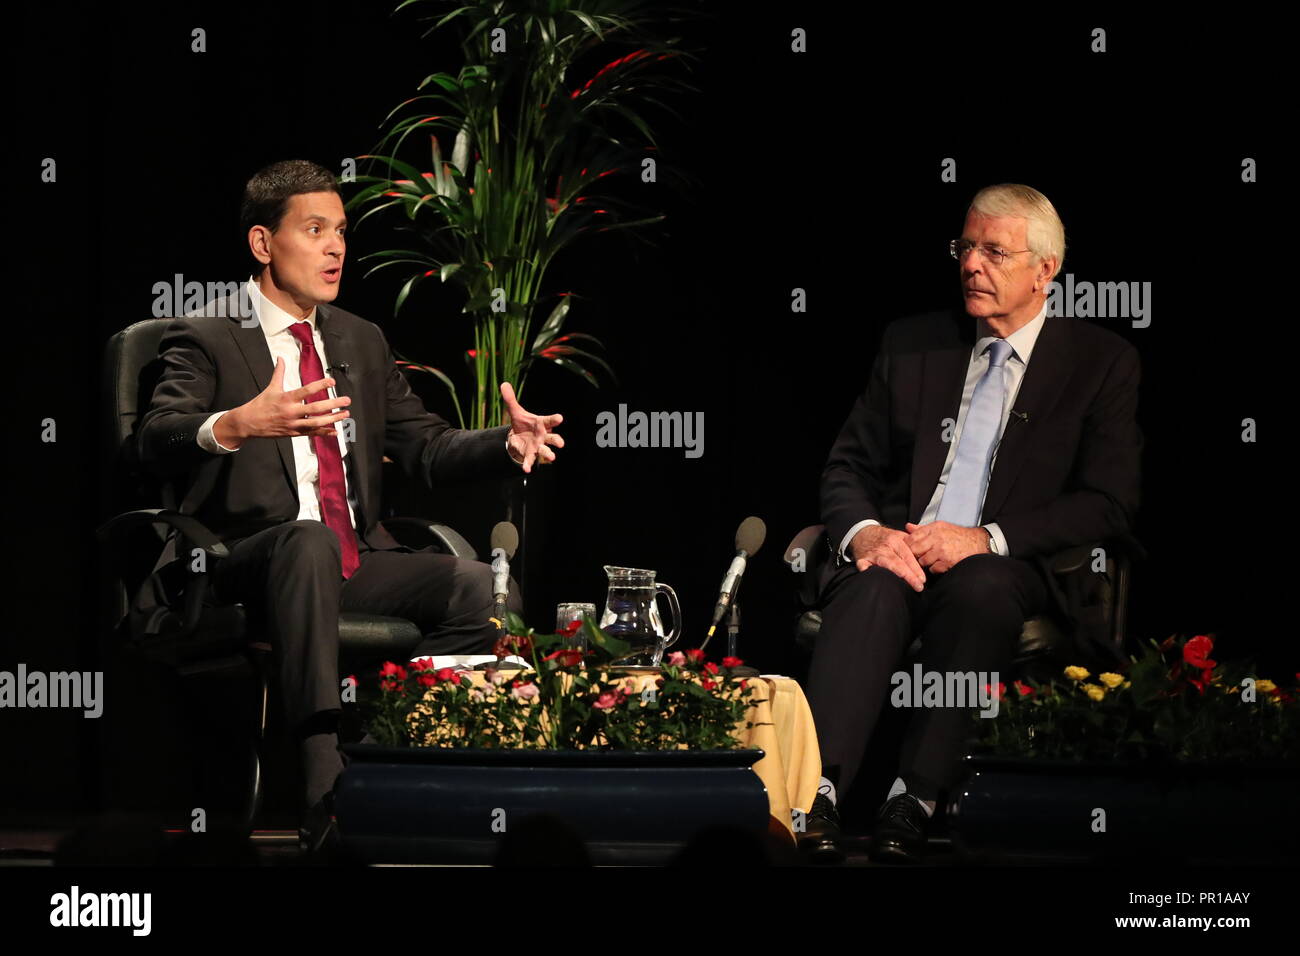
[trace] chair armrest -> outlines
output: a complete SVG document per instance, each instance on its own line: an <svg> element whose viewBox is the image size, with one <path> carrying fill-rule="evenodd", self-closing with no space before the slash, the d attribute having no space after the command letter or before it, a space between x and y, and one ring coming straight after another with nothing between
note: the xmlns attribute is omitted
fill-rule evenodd
<svg viewBox="0 0 1300 956"><path fill-rule="evenodd" d="M196 518L165 509L140 509L117 515L96 529L96 537L113 550L117 550L121 535L135 531L144 526L164 525L179 531L187 541L200 548L212 557L228 557L228 551L220 539Z"/></svg>
<svg viewBox="0 0 1300 956"><path fill-rule="evenodd" d="M1052 556L1049 563L1053 573L1057 575L1064 575L1077 571L1092 559L1092 551L1099 545L1092 543L1088 543L1066 549Z"/></svg>
<svg viewBox="0 0 1300 956"><path fill-rule="evenodd" d="M207 557L219 559L228 556L229 551L220 539L201 522L191 516L165 509L141 509L117 515L96 529L96 538L118 557L123 557L122 537L146 526L156 529L161 525L177 530L186 545L200 548ZM172 636L178 640L183 640L195 633L202 615L209 582L209 574L191 571L187 562L186 571L189 581L184 590L184 604L181 629ZM182 554L191 547L177 549Z"/></svg>
<svg viewBox="0 0 1300 956"><path fill-rule="evenodd" d="M1148 554L1137 539L1131 535L1125 534L1099 541L1068 548L1052 556L1049 562L1052 572L1058 575L1068 574L1080 569L1092 560L1092 551L1100 546L1109 558L1115 559L1117 568L1124 571L1135 561L1145 560Z"/></svg>
<svg viewBox="0 0 1300 956"><path fill-rule="evenodd" d="M407 517L392 517L383 519L379 522L395 539L409 547L416 546L407 542L424 542L419 547L436 546L443 552L456 557L468 560L477 560L477 553L467 540L451 527L424 519Z"/></svg>

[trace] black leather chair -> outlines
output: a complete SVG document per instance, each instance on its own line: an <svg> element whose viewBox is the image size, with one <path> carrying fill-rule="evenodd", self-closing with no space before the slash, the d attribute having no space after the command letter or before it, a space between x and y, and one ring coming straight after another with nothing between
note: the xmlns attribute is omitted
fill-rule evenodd
<svg viewBox="0 0 1300 956"><path fill-rule="evenodd" d="M104 582L111 641L131 656L158 663L182 678L253 672L256 717L249 728L249 769L243 797L243 826L250 830L257 819L263 796L263 754L266 737L271 673L271 646L250 628L242 604L215 606L208 591L208 574L190 570L190 560L173 566L181 600L164 615L157 634L145 638L132 634L127 614L128 604L151 573L167 536L173 529L181 535L179 554L190 555L195 547L202 550L207 568L228 554L222 542L198 520L176 512L179 489L148 474L138 463L135 432L163 368L158 347L169 319L139 321L111 337L106 345L102 384L103 431L109 480L105 492L104 513L115 515L97 530L110 579ZM404 661L423 638L414 623L405 619L354 613L340 613L340 673L345 675L388 660ZM445 553L472 560L478 555L465 539L448 526L413 518L385 518L382 523L400 544L415 548L433 546Z"/></svg>
<svg viewBox="0 0 1300 956"><path fill-rule="evenodd" d="M1092 563L1094 547L1102 547L1106 557L1106 570L1094 575L1096 606L1088 610L1100 615L1115 649L1123 655L1127 633L1127 606L1134 562L1146 557L1142 547L1132 536L1127 536L1094 544L1083 545L1063 551L1053 557L1050 568L1064 590L1075 576L1090 573L1085 569ZM810 654L821 628L822 615L818 603L818 572L826 562L834 560L834 549L822 525L812 525L804 529L795 536L786 550L783 560L793 568L796 561L801 561L805 571L796 575L798 608L795 629L796 644ZM1067 663L1069 641L1056 620L1050 615L1040 614L1025 621L1013 665L1013 676L1044 679L1059 672L1058 667ZM919 637L908 649L908 663L920 648Z"/></svg>

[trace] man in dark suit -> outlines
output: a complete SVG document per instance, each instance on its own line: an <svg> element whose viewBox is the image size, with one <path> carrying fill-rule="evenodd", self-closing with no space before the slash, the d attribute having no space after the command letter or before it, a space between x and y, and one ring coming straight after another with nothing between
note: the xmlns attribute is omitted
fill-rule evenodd
<svg viewBox="0 0 1300 956"><path fill-rule="evenodd" d="M821 591L823 622L809 676L808 696L817 722L824 776L808 829L813 843L834 856L839 822L833 804L850 786L903 654L919 633L923 673L978 675L995 686L1010 664L1024 621L1048 607L1045 561L1059 550L1127 533L1138 507L1142 437L1135 420L1140 363L1135 349L1115 333L1070 318L1046 316L1047 287L1063 265L1064 229L1048 198L1027 186L1006 184L981 190L971 203L961 238L950 245L959 264L965 312L927 314L895 322L886 331L865 392L859 397L832 449L821 480L822 514L834 560L824 568ZM871 852L877 860L913 860L923 849L925 825L940 794L955 784L970 728L970 702L947 702L910 713L897 778L876 821Z"/></svg>
<svg viewBox="0 0 1300 956"><path fill-rule="evenodd" d="M212 589L220 602L242 602L273 643L284 710L300 744L308 840L327 828L328 794L343 764L336 741L341 689L337 666L340 609L411 618L426 636L415 655L487 652L494 641L492 572L487 564L403 548L379 525L382 459L387 456L428 485L471 478L506 478L555 458L561 415L537 416L520 407L508 382L501 386L512 424L482 431L459 430L425 409L409 388L378 326L330 305L338 293L344 259L346 218L333 174L311 162L287 161L263 169L247 184L240 218L257 271L240 295L210 303L202 314L172 321L160 343L164 369L137 434L141 462L159 473L190 478L180 511L194 515L221 537L230 554L212 567Z"/></svg>

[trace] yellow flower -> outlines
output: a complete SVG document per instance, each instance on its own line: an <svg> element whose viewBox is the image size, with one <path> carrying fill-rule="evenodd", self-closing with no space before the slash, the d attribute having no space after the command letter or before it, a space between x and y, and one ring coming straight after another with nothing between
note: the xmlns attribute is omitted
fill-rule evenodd
<svg viewBox="0 0 1300 956"><path fill-rule="evenodd" d="M1271 693L1276 687L1275 683L1267 679L1258 679L1255 683L1256 690L1261 693Z"/></svg>
<svg viewBox="0 0 1300 956"><path fill-rule="evenodd" d="M1095 684L1086 684L1083 688L1088 697L1094 701L1099 701L1103 699L1106 693L1105 688Z"/></svg>
<svg viewBox="0 0 1300 956"><path fill-rule="evenodd" d="M1066 676L1074 680L1083 680L1090 676L1090 672L1080 666L1068 666L1064 672Z"/></svg>
<svg viewBox="0 0 1300 956"><path fill-rule="evenodd" d="M1124 678L1118 674L1108 672L1099 675L1099 680L1109 688L1113 689L1118 686L1124 683Z"/></svg>

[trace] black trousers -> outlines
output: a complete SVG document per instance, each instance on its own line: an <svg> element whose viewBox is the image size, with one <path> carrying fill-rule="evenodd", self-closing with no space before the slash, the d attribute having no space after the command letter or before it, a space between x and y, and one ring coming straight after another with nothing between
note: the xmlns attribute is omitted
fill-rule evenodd
<svg viewBox="0 0 1300 956"><path fill-rule="evenodd" d="M286 720L296 731L320 715L336 715L341 709L338 624L340 610L404 617L415 623L425 637L412 655L489 653L498 633L488 619L493 614L492 571L488 564L427 551L400 552L371 550L361 541L358 568L346 582L341 575L341 552L337 536L320 521L297 519L230 543L230 554L215 565L212 584L215 598L222 603L244 602L252 626L270 638ZM512 581L509 608L518 612L521 607L518 589Z"/></svg>
<svg viewBox="0 0 1300 956"><path fill-rule="evenodd" d="M807 695L815 720L823 767L841 795L851 787L874 727L894 688L890 677L900 669L907 650L918 635L922 643L920 661L923 672L996 672L1004 682L1025 620L1043 610L1047 597L1045 585L1034 566L1018 559L990 554L968 556L942 575L926 571L925 588L919 593L889 570L874 565L861 573L851 562L836 570L822 593L822 622L809 675ZM908 716L898 775L907 783L909 791L927 800L955 784L971 729L971 707L913 708Z"/></svg>

